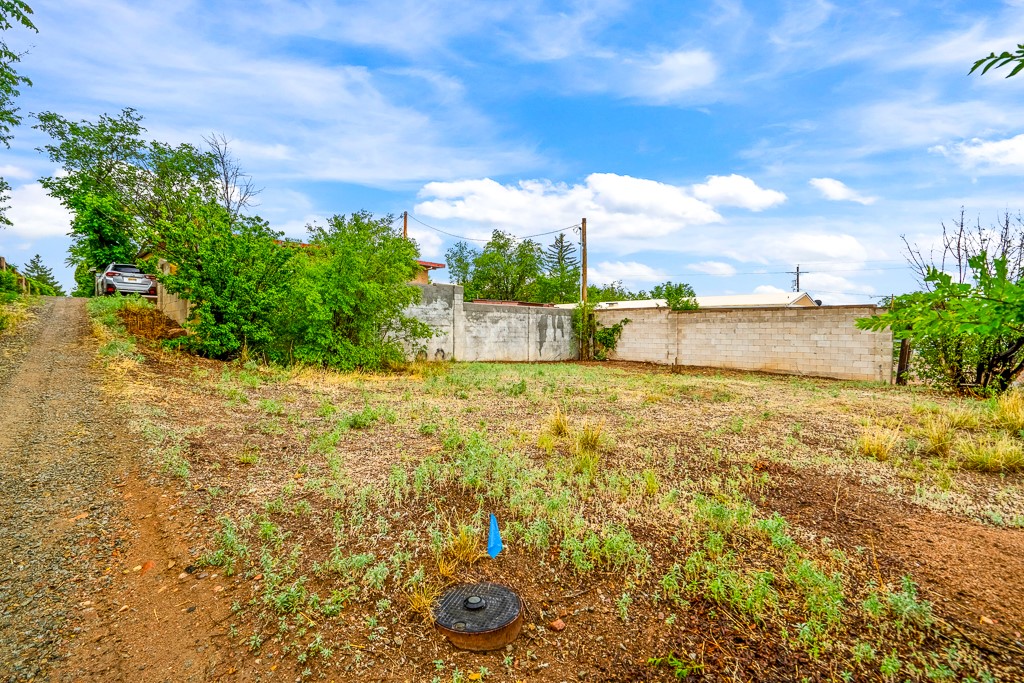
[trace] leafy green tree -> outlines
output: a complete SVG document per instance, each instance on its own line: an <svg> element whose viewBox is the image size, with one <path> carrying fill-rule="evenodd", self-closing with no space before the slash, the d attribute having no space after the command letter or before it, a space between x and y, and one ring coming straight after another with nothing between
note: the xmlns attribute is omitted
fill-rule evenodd
<svg viewBox="0 0 1024 683"><path fill-rule="evenodd" d="M22 55L11 49L3 38L4 33L16 25L37 32L36 28L31 20L32 8L22 0L0 0L0 143L9 148L14 129L22 122L14 101L20 94L19 88L23 85L31 86L31 81L26 77L18 73L15 66L21 59ZM11 224L6 215L10 186L6 180L0 177L0 227Z"/></svg>
<svg viewBox="0 0 1024 683"><path fill-rule="evenodd" d="M257 217L241 217L233 219L223 207L202 197L192 196L192 209L185 214L163 220L156 226L161 237L158 254L176 267L171 274L159 276L167 291L191 301L190 319L184 325L192 333L182 342L200 354L215 358L229 358L242 354L267 354L278 338L274 320L282 307L286 307L292 279L292 251L283 247L280 241L281 234L271 230L267 223Z"/></svg>
<svg viewBox="0 0 1024 683"><path fill-rule="evenodd" d="M581 271L580 262L576 255L576 245L566 239L565 233L560 233L542 256L542 263L545 273L538 279L538 300L547 303L574 303L580 299Z"/></svg>
<svg viewBox="0 0 1024 683"><path fill-rule="evenodd" d="M65 292L54 276L51 268L46 267L43 263L40 255L36 254L22 270L23 275L43 285L53 291L54 295L65 296Z"/></svg>
<svg viewBox="0 0 1024 683"><path fill-rule="evenodd" d="M1024 67L1024 44L1019 44L1016 51L1012 53L1005 51L997 55L993 52L987 57L977 60L972 67L969 73L973 73L980 68L982 69L981 73L984 74L994 68L1000 68L1011 63L1017 63L1005 77L1008 78L1017 75Z"/></svg>
<svg viewBox="0 0 1024 683"><path fill-rule="evenodd" d="M655 299L666 299L669 307L672 311L696 310L698 307L694 290L689 284L683 283L673 283L669 281L653 287L650 293L650 298Z"/></svg>
<svg viewBox="0 0 1024 683"><path fill-rule="evenodd" d="M931 277L933 272L948 273L952 284L970 287L977 283L977 273L970 261L976 257L987 263L986 269L995 273L995 261L1001 261L1005 266L1007 282L1020 282L1024 274L1024 216L1005 213L992 226L983 226L978 220L972 225L968 223L965 211L962 207L959 215L950 223L942 223L941 247L937 252L931 249L924 251L904 238L908 263L918 276L920 291L896 298L888 303L889 314L916 307L922 302L933 301L936 281ZM911 375L926 383L956 390L973 389L990 386L994 369L1005 366L1015 358L1024 358L1017 344L1018 335L1009 329L981 335L951 327L913 324L909 309L903 313L906 318L891 325L895 338L908 341L913 351L909 369Z"/></svg>
<svg viewBox="0 0 1024 683"><path fill-rule="evenodd" d="M990 259L984 251L967 259L972 281L958 282L950 274L931 267L925 276L930 290L897 297L888 311L878 316L857 320L860 329L875 330L891 328L897 337L922 336L927 339L964 340L959 357L946 357L947 381L961 389L1001 392L1007 389L1024 368L1024 285L1010 277L1006 257ZM973 364L973 372L968 375L967 370ZM969 355L961 352L969 348Z"/></svg>
<svg viewBox="0 0 1024 683"><path fill-rule="evenodd" d="M588 303L593 304L611 301L618 301L639 300L649 298L645 291L634 292L625 287L620 279L603 285L588 285L587 292L587 297Z"/></svg>
<svg viewBox="0 0 1024 683"><path fill-rule="evenodd" d="M66 264L76 266L81 263L85 270L106 268L108 264L116 262L132 263L141 248L131 236L132 232L131 221L118 201L111 195L81 193L72 197L67 203L73 214L70 233L71 243ZM75 295L90 296L93 284L89 283L88 292Z"/></svg>
<svg viewBox="0 0 1024 683"><path fill-rule="evenodd" d="M218 201L216 156L187 144L173 146L143 139L142 115L127 107L116 117L103 115L95 122L70 120L51 112L39 114L36 128L46 133L53 141L43 148L50 160L60 165L64 172L39 180L49 193L73 213L71 264L82 262L99 269L114 260L133 260L136 253L159 243L161 226L196 219L192 212L199 206ZM204 200L197 204L196 195Z"/></svg>
<svg viewBox="0 0 1024 683"><path fill-rule="evenodd" d="M532 240L517 240L514 236L495 229L481 252L460 241L445 254L453 283L464 286L466 299L476 298L515 301L534 301L539 292L538 285L542 275L543 252L540 246Z"/></svg>
<svg viewBox="0 0 1024 683"><path fill-rule="evenodd" d="M464 289L464 295L466 299L477 298L472 290L473 285L471 279L475 259L480 253L464 241L460 241L446 252L446 262L450 280L452 284L461 285Z"/></svg>
<svg viewBox="0 0 1024 683"><path fill-rule="evenodd" d="M393 216L376 219L370 212L357 212L350 216L336 215L323 226L309 226L310 244L296 254L294 290L287 306L280 311L278 326L281 336L275 353L282 360L294 360L348 370L359 368L378 370L405 361L406 349L433 335L430 327L406 315L404 310L420 300L421 289L409 284L419 271L417 246L392 228Z"/></svg>

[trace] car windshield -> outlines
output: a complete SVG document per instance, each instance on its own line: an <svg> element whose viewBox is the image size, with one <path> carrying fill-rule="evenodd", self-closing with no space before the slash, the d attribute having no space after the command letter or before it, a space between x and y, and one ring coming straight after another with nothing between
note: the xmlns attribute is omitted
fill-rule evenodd
<svg viewBox="0 0 1024 683"><path fill-rule="evenodd" d="M114 271L124 273L142 273L141 269L134 265L122 264L115 264L113 268Z"/></svg>

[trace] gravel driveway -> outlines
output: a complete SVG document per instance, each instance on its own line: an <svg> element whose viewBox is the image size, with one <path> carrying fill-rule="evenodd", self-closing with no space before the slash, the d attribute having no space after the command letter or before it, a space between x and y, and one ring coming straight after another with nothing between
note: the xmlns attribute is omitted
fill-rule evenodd
<svg viewBox="0 0 1024 683"><path fill-rule="evenodd" d="M130 453L115 411L102 407L100 368L95 368L96 347L83 299L46 298L34 317L16 333L0 338L0 682L48 678L53 664L77 629L66 621L73 604L83 593L101 587L106 580L99 561L116 552L114 535L108 531L119 510L114 488Z"/></svg>

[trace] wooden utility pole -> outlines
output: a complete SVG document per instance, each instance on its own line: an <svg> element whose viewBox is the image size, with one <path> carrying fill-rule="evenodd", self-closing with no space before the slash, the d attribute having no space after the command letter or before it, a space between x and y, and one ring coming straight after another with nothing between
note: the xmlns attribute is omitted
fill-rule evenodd
<svg viewBox="0 0 1024 683"><path fill-rule="evenodd" d="M404 210L403 215L403 238L408 239L408 212Z"/></svg>
<svg viewBox="0 0 1024 683"><path fill-rule="evenodd" d="M800 292L800 275L801 273L799 264L797 264L795 271L789 271L789 274L795 274L794 289L795 292Z"/></svg>
<svg viewBox="0 0 1024 683"><path fill-rule="evenodd" d="M579 336L579 360L589 360L590 338L590 315L587 309L587 251L586 220L584 216L581 221L581 303L580 310L581 314Z"/></svg>
<svg viewBox="0 0 1024 683"><path fill-rule="evenodd" d="M581 221L581 230L582 264L581 268L582 282L581 301L585 307L587 300L587 220L584 216Z"/></svg>

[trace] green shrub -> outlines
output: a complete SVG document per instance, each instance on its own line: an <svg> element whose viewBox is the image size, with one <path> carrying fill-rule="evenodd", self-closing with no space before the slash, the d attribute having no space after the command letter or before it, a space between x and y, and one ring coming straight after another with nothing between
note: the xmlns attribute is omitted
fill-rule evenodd
<svg viewBox="0 0 1024 683"><path fill-rule="evenodd" d="M277 358L333 367L347 371L359 368L377 370L405 362L407 344L414 346L432 335L431 327L404 314L408 306L420 300L420 290L408 283L418 274L417 247L391 227L391 216L375 219L369 212L358 212L349 217L333 216L324 227L310 226L310 246L296 252L293 290L287 306L280 307L275 325L280 334L274 349Z"/></svg>
<svg viewBox="0 0 1024 683"><path fill-rule="evenodd" d="M273 320L280 308L288 308L287 296L292 283L292 250L282 247L278 240L281 235L271 230L267 223L256 217L231 217L222 207L200 204L194 208L194 216L163 225L161 233L165 239L160 254L178 267L175 273L160 277L168 292L190 300L192 307L190 317L184 325L192 333L181 342L199 354L215 358L232 358L243 352L258 353L267 351L278 338Z"/></svg>
<svg viewBox="0 0 1024 683"><path fill-rule="evenodd" d="M0 293L9 293L20 294L20 289L18 285L17 275L11 270L2 270L0 273Z"/></svg>

